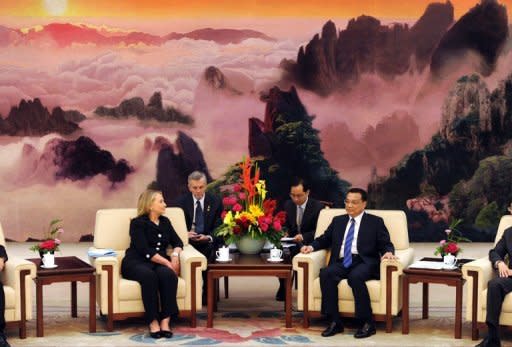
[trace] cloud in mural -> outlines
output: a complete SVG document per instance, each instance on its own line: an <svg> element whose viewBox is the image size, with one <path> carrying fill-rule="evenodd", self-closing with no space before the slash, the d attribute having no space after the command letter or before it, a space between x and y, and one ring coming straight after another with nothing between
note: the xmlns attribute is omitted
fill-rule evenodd
<svg viewBox="0 0 512 347"><path fill-rule="evenodd" d="M44 104L55 103L49 107L58 105L77 108L84 112L89 112L99 105L118 104L122 99L137 96L147 99L158 89L162 92L164 100L187 111L192 109L193 95L198 83L198 79L206 67L212 65L222 68L239 69L260 85L278 78L277 63L284 58L292 58L295 54L296 46L287 41L283 42L270 42L258 39L248 39L239 44L220 45L210 41L182 39L168 42L161 46L127 47L119 49L84 47L62 48L48 51L28 46L24 47L25 54L18 59L18 63L23 69L18 66L5 66L0 79L0 85L9 85L15 88L9 93L3 94L0 103L0 113L4 114L8 112L10 106L19 102L18 96L26 98L40 97ZM18 47L5 47L7 56L18 51ZM41 63L37 68L32 67L31 60L36 55ZM62 58L57 65L53 59L56 55Z"/></svg>

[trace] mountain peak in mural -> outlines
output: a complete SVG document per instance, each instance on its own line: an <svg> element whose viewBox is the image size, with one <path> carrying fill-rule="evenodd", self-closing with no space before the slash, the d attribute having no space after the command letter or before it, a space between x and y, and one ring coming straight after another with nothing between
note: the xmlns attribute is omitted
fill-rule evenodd
<svg viewBox="0 0 512 347"><path fill-rule="evenodd" d="M161 122L176 122L190 125L194 123L194 119L190 116L173 107L168 107L164 108L162 100L162 96L160 92L155 92L150 99L147 106L144 103L143 99L139 97L135 97L123 100L118 106L114 107L98 106L94 112L98 115L112 117L117 119L131 117L131 116L136 117L140 120L155 120Z"/></svg>
<svg viewBox="0 0 512 347"><path fill-rule="evenodd" d="M202 152L200 148L193 138L181 131L178 131L178 136L174 146L169 142L159 139L160 147L158 154L156 172L156 182L151 183L151 186L162 191L165 201L170 202L174 201L182 194L188 191L187 186L188 175L194 171L198 170L205 173L208 182L212 182L212 178Z"/></svg>
<svg viewBox="0 0 512 347"><path fill-rule="evenodd" d="M495 0L484 0L473 8L463 16L446 32L432 56L431 71L434 77L441 78L446 72L460 64L466 54L470 52L474 52L478 53L482 60L475 70L484 75L488 75L494 70L495 64L508 35L508 26L507 11L505 6L501 5Z"/></svg>
<svg viewBox="0 0 512 347"><path fill-rule="evenodd" d="M346 28L337 35L335 24L330 20L324 25L321 36L317 35L304 47L300 47L296 62L285 61L281 64L288 72L286 78L296 82L303 87L314 91L321 95L327 95L336 90L344 90L357 82L363 73L376 73L386 79L391 79L396 76L406 73L411 67L411 57L416 55L416 69L421 70L428 64L430 56L442 35L453 22L453 7L451 3L430 5L415 25L411 28L406 24L395 23L391 25L382 25L378 19L365 15L350 20Z"/></svg>
<svg viewBox="0 0 512 347"><path fill-rule="evenodd" d="M99 46L124 44L125 45L139 44L154 45L160 45L170 40L178 40L184 38L213 41L220 44L239 43L244 40L254 38L270 41L275 40L260 31L241 29L218 29L206 28L184 33L172 32L164 36L160 36L138 31L127 32L123 32L116 30L100 29L84 24L60 23L51 23L38 28L31 28L25 32L1 26L0 27L0 45L17 44L22 43L53 42L60 47L66 47L76 44L93 44Z"/></svg>
<svg viewBox="0 0 512 347"><path fill-rule="evenodd" d="M482 57L482 63L474 70L486 75L493 71L498 56L508 35L506 8L495 1L487 0L472 9L452 26L454 19L454 8L450 2L429 4L421 18L410 28L407 24L396 23L389 25L382 25L378 19L364 15L349 21L346 28L337 34L334 22L329 21L323 26L321 35L316 34L307 45L299 49L296 62L284 59L280 66L286 71L284 79L324 96L336 91L345 91L358 82L362 74L375 73L387 81L409 72L423 71L429 65L434 77L443 76L443 71L450 71L455 66L462 66L466 59L462 59L466 53L472 52Z"/></svg>
<svg viewBox="0 0 512 347"><path fill-rule="evenodd" d="M77 111L64 111L59 107L55 107L50 115L48 110L37 97L33 100L21 100L18 106L12 107L6 119L2 119L0 114L0 134L14 136L42 136L53 132L66 135L72 133L80 128L76 122L85 119L85 116Z"/></svg>

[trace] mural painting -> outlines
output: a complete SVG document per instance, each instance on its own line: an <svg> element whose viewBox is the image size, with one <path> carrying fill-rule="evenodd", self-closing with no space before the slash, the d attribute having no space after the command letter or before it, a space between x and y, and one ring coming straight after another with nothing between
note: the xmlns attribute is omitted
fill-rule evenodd
<svg viewBox="0 0 512 347"><path fill-rule="evenodd" d="M368 188L371 208L401 209L407 212L411 241L437 241L444 237L444 229L454 220L461 219L465 236L475 241L492 241L499 221L512 200L512 63L508 18L512 2L492 0L415 1L405 6L402 1L326 1L322 6L310 1L284 1L270 5L263 1L167 1L141 5L139 1L29 0L1 2L0 13L0 217L7 239L19 241L41 238L48 222L56 217L64 220L64 241L90 240L96 209L135 206L138 194L148 185L162 189L168 202L186 190L186 177L194 170L206 171L212 191L217 191L235 175L234 165L247 155L257 161L272 196L282 202L288 197L288 184L292 176L301 176L312 181L312 195L332 206L343 206L344 195L350 186Z"/></svg>

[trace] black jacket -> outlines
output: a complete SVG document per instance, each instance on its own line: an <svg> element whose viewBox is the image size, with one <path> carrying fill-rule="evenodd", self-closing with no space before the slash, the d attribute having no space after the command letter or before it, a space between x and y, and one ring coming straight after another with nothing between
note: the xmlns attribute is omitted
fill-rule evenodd
<svg viewBox="0 0 512 347"><path fill-rule="evenodd" d="M489 259L494 267L495 263L500 260L504 261L506 255L512 256L512 227L508 227L504 232L501 238L498 242L494 248L489 251ZM512 262L509 262L509 269L512 263Z"/></svg>
<svg viewBox="0 0 512 347"><path fill-rule="evenodd" d="M378 271L378 267L382 255L387 252L394 252L394 247L390 239L389 233L382 218L369 214L365 212L362 217L357 240L357 246L358 254L365 263L372 265L377 265L376 271ZM315 250L330 248L331 252L329 265L338 260L346 228L349 219L349 215L335 216L324 234L314 240L311 244Z"/></svg>
<svg viewBox="0 0 512 347"><path fill-rule="evenodd" d="M309 245L313 241L316 229L319 213L325 207L322 203L310 197L309 197L304 211L301 226L301 233L304 239L303 244ZM297 219L297 205L291 200L287 200L284 205L284 210L287 216L286 219L285 226L288 232L288 236L293 237L298 234Z"/></svg>
<svg viewBox="0 0 512 347"><path fill-rule="evenodd" d="M173 228L169 219L164 216L159 216L159 226L152 222L147 215L142 215L131 220L130 227L130 245L126 252L125 261L143 261L150 262L152 257L157 253L168 259L166 252L169 245L173 247L183 247L183 243Z"/></svg>

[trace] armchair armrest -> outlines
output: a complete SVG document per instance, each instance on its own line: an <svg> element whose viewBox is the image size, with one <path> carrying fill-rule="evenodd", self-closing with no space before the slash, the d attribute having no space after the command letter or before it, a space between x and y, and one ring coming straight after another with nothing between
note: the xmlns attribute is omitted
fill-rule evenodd
<svg viewBox="0 0 512 347"><path fill-rule="evenodd" d="M32 284L31 282L36 276L37 269L35 264L27 260L17 257L9 257L9 260L5 264L3 280L3 284L12 287L18 295L15 304L16 320L25 319L32 319L32 297L31 292ZM21 293L22 283L24 284L25 305L25 309L21 310L22 291ZM25 317L21 316L25 315Z"/></svg>
<svg viewBox="0 0 512 347"><path fill-rule="evenodd" d="M485 298L482 297L482 293L487 287L489 282L495 275L492 265L488 258L489 257L483 257L463 265L462 270L463 278L467 281L468 285L466 304L466 319L471 320L475 325L477 321L483 322L485 319L482 308Z"/></svg>
<svg viewBox="0 0 512 347"><path fill-rule="evenodd" d="M108 256L104 257L95 258L89 257L89 260L92 266L96 268L97 284L97 288L101 288L101 290L97 296L98 302L100 309L103 313L110 314L118 310L119 285L120 277L120 263L117 257L113 256ZM110 332L113 328L113 324L110 320L107 325Z"/></svg>
<svg viewBox="0 0 512 347"><path fill-rule="evenodd" d="M313 291L313 282L319 275L320 269L326 265L326 250L320 250L307 254L298 253L292 260L293 268L297 273L298 291L297 302L298 310L306 310L310 307L313 307L313 299L312 295Z"/></svg>
<svg viewBox="0 0 512 347"><path fill-rule="evenodd" d="M207 269L207 261L206 257L189 244L189 245L184 246L183 250L180 254L180 276L184 279L187 284L186 289L186 297L190 299L191 305L201 309L202 302L201 298L202 292L202 276L201 272ZM194 289L192 282L193 274L195 275Z"/></svg>
<svg viewBox="0 0 512 347"><path fill-rule="evenodd" d="M397 270L395 275L397 276L402 274L404 268L406 268L413 262L414 258L414 248L406 248L408 249L398 250L394 254L398 257L394 260L389 260L381 261L380 266L380 273L381 279L386 279L387 268L391 266L395 266Z"/></svg>

